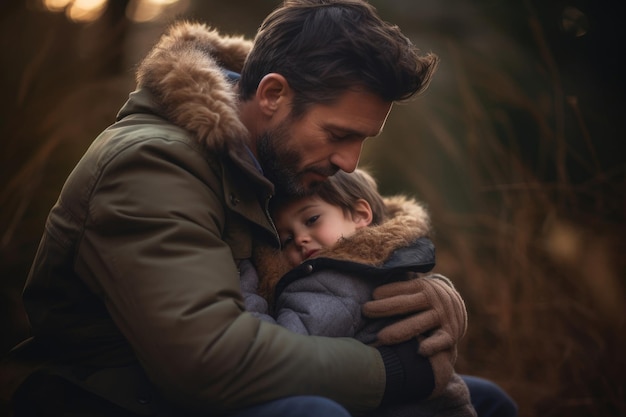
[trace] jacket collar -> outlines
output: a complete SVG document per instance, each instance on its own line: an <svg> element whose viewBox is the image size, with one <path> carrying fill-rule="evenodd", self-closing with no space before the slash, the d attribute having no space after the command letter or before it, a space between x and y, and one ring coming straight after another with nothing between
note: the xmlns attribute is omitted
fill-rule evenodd
<svg viewBox="0 0 626 417"><path fill-rule="evenodd" d="M240 175L243 172L248 180L252 180L256 189L266 189L273 194L274 187L272 183L263 176L261 169L257 161L248 146L242 142L238 142L239 146L229 146L222 150L227 155L229 160L237 166L237 171ZM129 98L117 115L116 120L120 120L128 116L135 114L153 114L165 118L152 93L144 88L140 88L130 93ZM217 151L217 149L206 149L211 153ZM224 140L229 140L225 137Z"/></svg>
<svg viewBox="0 0 626 417"><path fill-rule="evenodd" d="M426 272L434 267L434 247L428 238L432 232L429 214L420 202L402 195L384 198L387 219L381 224L359 229L352 236L342 239L333 246L316 253L315 258L304 262L299 271L311 271L320 267L335 267L342 262L354 265L348 267L354 270L360 268L372 271L378 269L382 272L397 268L422 272ZM259 276L259 293L271 301L276 286L283 276L291 269L283 253L278 249L261 244L258 244L254 251L254 260ZM362 264L359 268L355 264Z"/></svg>
<svg viewBox="0 0 626 417"><path fill-rule="evenodd" d="M130 96L132 105L123 110L120 115L146 108L189 132L204 146L210 151L226 152L230 149L243 149L249 140L249 133L239 118L237 92L230 76L232 72L239 73L252 46L252 42L241 37L222 36L215 30L203 24L180 21L170 26L139 66L136 77L138 90L147 90L150 94L144 97L140 95Z"/></svg>
<svg viewBox="0 0 626 417"><path fill-rule="evenodd" d="M254 157L248 147L249 133L239 118L238 101L236 82L245 60L252 46L252 42L241 37L223 36L213 29L203 24L180 21L169 27L139 66L136 74L137 88L117 115L118 120L135 113L147 113L154 114L187 131L210 154L220 157L224 190L227 205L234 211L262 226L276 236L275 230L263 210L258 210L259 201L263 205L274 191L274 185L263 176Z"/></svg>

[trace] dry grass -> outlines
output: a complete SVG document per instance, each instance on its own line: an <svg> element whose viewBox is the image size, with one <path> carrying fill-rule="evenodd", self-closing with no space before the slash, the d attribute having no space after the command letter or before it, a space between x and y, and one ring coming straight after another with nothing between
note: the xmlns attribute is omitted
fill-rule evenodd
<svg viewBox="0 0 626 417"><path fill-rule="evenodd" d="M565 95L557 69L539 32L536 36L542 72L533 86L524 88L515 73L503 71L493 58L462 48L457 42L441 47L443 80L435 81L429 93L418 101L396 109L383 138L368 145L365 161L373 166L385 192L411 191L428 204L435 223L439 270L453 279L465 298L470 315L469 331L462 343L458 371L490 378L501 384L520 405L520 416L626 416L625 361L622 351L626 348L625 282L626 216L626 167L623 160L614 166L604 162L613 158L597 150L621 138L602 136L607 127L595 122L587 124L588 116L578 105L578 97Z"/></svg>
<svg viewBox="0 0 626 417"><path fill-rule="evenodd" d="M626 394L624 385L626 336L624 301L626 186L624 164L607 164L607 145L618 139L607 136L608 127L591 113L593 109L584 99L567 95L549 47L545 43L540 29L530 14L529 30L533 33L537 55L535 79L503 70L493 56L483 55L454 40L442 41L437 50L444 59L441 70L429 93L414 103L395 108L383 138L368 145L364 159L376 169L383 190L415 193L429 205L437 229L438 270L452 278L464 296L470 313L470 329L462 344L458 367L461 372L488 377L500 383L520 404L520 416L626 416ZM3 351L23 336L26 323L19 302L19 294L43 226L44 219L70 168L98 131L110 122L132 84L130 72L116 77L73 77L75 61L62 68L45 67L53 40L49 39L25 65L14 95L19 103L5 103L0 129L5 140L0 158L3 185L0 191L0 250Z"/></svg>

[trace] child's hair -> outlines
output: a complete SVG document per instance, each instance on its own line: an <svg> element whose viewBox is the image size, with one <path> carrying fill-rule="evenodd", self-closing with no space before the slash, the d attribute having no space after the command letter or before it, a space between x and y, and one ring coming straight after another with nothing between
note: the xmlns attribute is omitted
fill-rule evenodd
<svg viewBox="0 0 626 417"><path fill-rule="evenodd" d="M351 173L347 173L341 170L318 185L315 189L309 196L317 196L327 203L341 208L347 214L352 214L355 210L355 204L359 199L363 199L368 202L372 210L372 223L369 225L376 225L381 223L385 220L386 214L385 205L381 195L379 194L377 184L373 177L363 169L357 169ZM299 199L299 197L277 197L271 201L270 209L273 214L284 205L292 201Z"/></svg>

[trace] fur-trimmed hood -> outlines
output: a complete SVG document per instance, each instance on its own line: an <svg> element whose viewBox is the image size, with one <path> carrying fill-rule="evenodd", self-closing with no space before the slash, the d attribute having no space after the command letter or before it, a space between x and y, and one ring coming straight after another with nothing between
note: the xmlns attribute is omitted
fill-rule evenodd
<svg viewBox="0 0 626 417"><path fill-rule="evenodd" d="M204 24L180 21L170 26L139 66L137 73L137 81L138 89L147 89L151 94L161 116L192 133L198 141L212 150L224 150L227 144L237 146L246 141L249 134L239 118L236 92L224 70L240 72L253 43L239 36L224 36Z"/></svg>
<svg viewBox="0 0 626 417"><path fill-rule="evenodd" d="M377 267L382 266L391 256L394 251L409 246L419 238L431 236L431 225L428 213L422 204L415 200L404 196L385 197L386 219L382 224L359 229L352 235L342 239L333 247L321 250L315 254L315 259L326 258L337 260L354 262ZM287 260L279 249L263 246L255 247L254 256L254 261L259 277L259 293L265 298L269 300L273 299L274 289L280 280L291 268Z"/></svg>

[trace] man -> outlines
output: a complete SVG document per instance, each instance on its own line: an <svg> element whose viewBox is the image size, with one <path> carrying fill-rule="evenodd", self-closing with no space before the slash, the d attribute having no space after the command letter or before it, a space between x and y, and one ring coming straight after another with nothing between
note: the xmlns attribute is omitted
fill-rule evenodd
<svg viewBox="0 0 626 417"><path fill-rule="evenodd" d="M393 102L414 96L426 87L437 62L435 55L421 56L397 28L383 22L368 3L356 0L302 0L286 2L264 21L253 44L241 38L225 37L202 25L181 22L171 27L141 64L137 76L138 85L112 125L98 137L70 175L51 213L24 291L24 301L32 326L33 338L13 352L14 360L31 365L12 399L16 415L166 415L230 413L234 415L345 415L370 411L380 405L430 396L437 376L451 371L459 332L452 332L446 312L453 298L425 306L408 305L402 297L388 298L389 314L415 313L403 327L391 332L399 344L376 349L348 339L296 335L245 313L238 278L238 262L251 256L252 237L279 242L266 205L276 190L301 195L340 169L349 172L356 168L364 139L380 133ZM439 342L439 351L426 358L419 354L415 335L429 331Z"/></svg>

